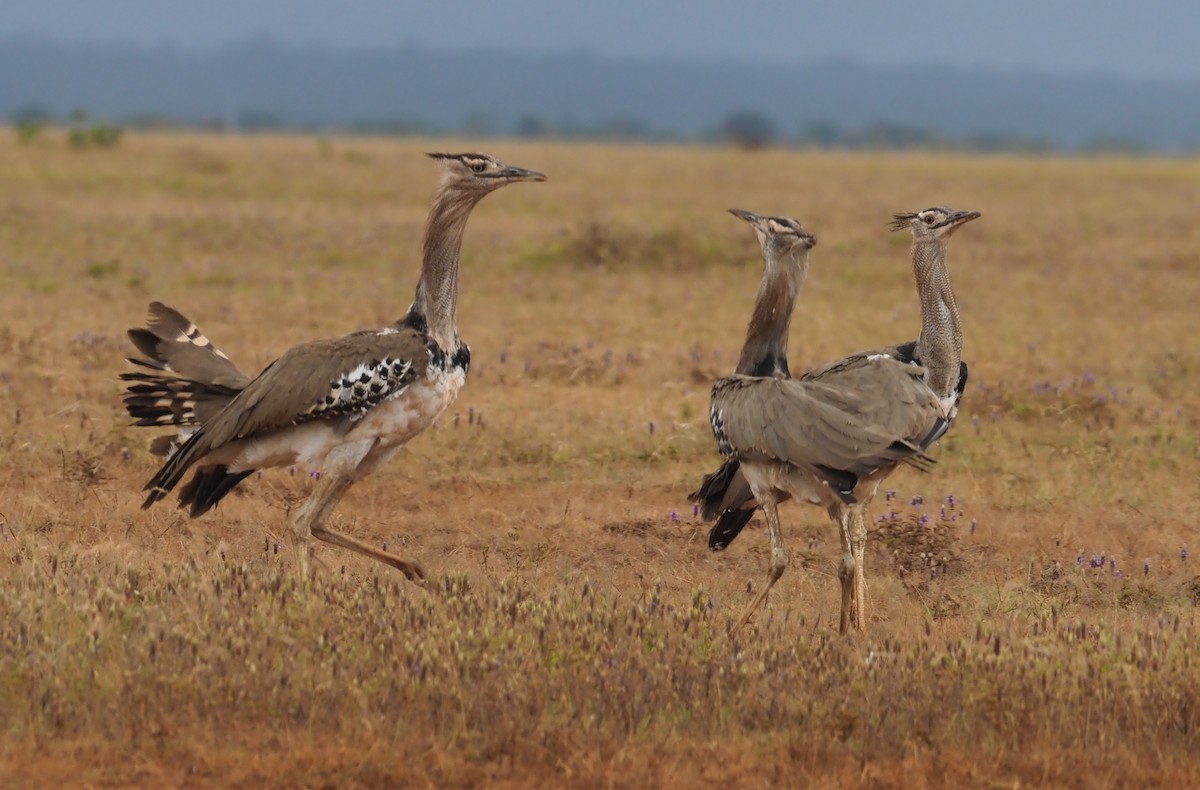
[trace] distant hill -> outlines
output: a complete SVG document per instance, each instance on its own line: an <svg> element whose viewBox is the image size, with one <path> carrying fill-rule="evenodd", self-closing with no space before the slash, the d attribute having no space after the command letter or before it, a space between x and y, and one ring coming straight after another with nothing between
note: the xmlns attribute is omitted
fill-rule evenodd
<svg viewBox="0 0 1200 790"><path fill-rule="evenodd" d="M885 67L830 60L787 66L741 62L611 59L584 53L533 55L496 51L436 52L409 46L368 52L285 47L268 40L252 40L211 53L186 53L171 49L78 45L8 38L0 42L0 116L10 119L42 113L64 120L75 108L108 122L161 121L243 128L359 129L377 131L454 131L480 135L545 134L633 137L694 137L714 134L737 113L766 123L773 137L831 143L914 142L941 137L1002 143L1009 138L1073 149L1095 145L1117 145L1165 152L1200 151L1200 82L1131 81L1105 76L1068 76L927 66Z"/></svg>

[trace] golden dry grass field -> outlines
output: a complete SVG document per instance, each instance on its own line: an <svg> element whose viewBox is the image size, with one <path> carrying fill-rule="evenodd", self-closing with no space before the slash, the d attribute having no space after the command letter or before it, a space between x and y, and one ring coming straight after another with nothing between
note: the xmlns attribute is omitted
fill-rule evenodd
<svg viewBox="0 0 1200 790"><path fill-rule="evenodd" d="M1176 787L1200 785L1200 573L1199 539L1200 327L1200 161L825 153L531 143L128 134L116 149L72 151L58 132L23 146L6 130L0 141L0 778L2 786L515 786ZM296 579L286 521L313 481L285 470L250 478L215 511L194 522L168 502L143 512L140 489L157 467L145 449L152 432L129 427L119 401L128 327L140 324L151 299L177 306L246 370L258 370L294 343L385 324L407 310L419 268L420 233L437 172L422 151L481 149L548 174L548 183L514 185L486 199L473 214L464 247L459 328L474 352L470 383L437 427L412 442L388 468L353 489L334 514L340 529L421 561L434 579L428 591L353 554L321 544L313 581ZM761 270L754 234L725 208L795 216L820 237L791 332L792 370L916 334L919 319L906 237L884 230L891 213L933 205L983 211L949 247L972 373L960 415L930 474L900 470L871 508L866 635L838 637L837 534L822 511L790 503L780 510L793 563L752 625L735 634L730 627L765 574L768 541L758 521L726 552L713 554L685 496L718 459L706 419L710 382L732 370Z"/></svg>

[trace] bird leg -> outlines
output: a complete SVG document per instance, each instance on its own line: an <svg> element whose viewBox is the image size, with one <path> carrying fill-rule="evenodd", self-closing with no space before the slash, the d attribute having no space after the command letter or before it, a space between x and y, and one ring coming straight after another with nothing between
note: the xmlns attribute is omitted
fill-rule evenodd
<svg viewBox="0 0 1200 790"><path fill-rule="evenodd" d="M344 445L331 452L327 460L330 467L322 476L316 487L293 521L293 531L296 541L301 571L306 577L308 573L308 553L310 549L307 538L312 537L359 553L398 569L411 581L418 582L426 576L419 564L404 559L352 537L328 528L326 522L332 509L353 483L361 476L372 471L393 455L395 451L385 451L372 456L373 441Z"/></svg>
<svg viewBox="0 0 1200 790"><path fill-rule="evenodd" d="M772 586L781 577L789 562L789 557L783 545L777 511L777 505L772 499L760 499L768 527L771 545L771 558L766 583L750 604L738 622L737 626L738 630L746 625L754 611L765 601Z"/></svg>
<svg viewBox="0 0 1200 790"><path fill-rule="evenodd" d="M851 508L851 530L850 535L854 561L854 597L851 618L852 627L859 631L865 630L865 544L867 533L865 522L865 503L859 503Z"/></svg>
<svg viewBox="0 0 1200 790"><path fill-rule="evenodd" d="M842 554L838 574L841 585L841 607L839 631L842 635L848 632L852 620L856 619L857 613L853 611L856 601L854 588L857 571L851 532L852 509L836 505L832 514L839 525Z"/></svg>

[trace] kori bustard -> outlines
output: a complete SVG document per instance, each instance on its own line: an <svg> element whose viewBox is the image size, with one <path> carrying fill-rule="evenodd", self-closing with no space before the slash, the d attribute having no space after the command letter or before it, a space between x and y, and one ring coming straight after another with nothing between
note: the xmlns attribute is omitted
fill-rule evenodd
<svg viewBox="0 0 1200 790"><path fill-rule="evenodd" d="M786 341L795 297L806 275L809 245L785 244L789 220L733 212L753 224L762 246L765 269L747 336L735 375L714 384L711 416L720 451L727 459L719 470L706 478L691 498L704 504L706 518L721 517L709 543L725 525L724 546L740 530L758 505L764 507L773 552L767 582L738 623L743 626L788 565L779 529L777 505L792 496L823 506L839 527L842 549L839 577L843 586L840 630L862 629L865 611L864 551L865 539L864 509L880 482L902 462L926 469L931 462L923 451L946 431L955 409L954 388L965 384L965 372L944 346L962 348L956 304L951 311L953 326L931 326L918 342L843 358L795 380L788 380ZM947 235L977 214L962 212L944 224L920 220L931 232ZM948 397L940 397L925 380L927 376L944 377L951 365L954 376ZM945 282L941 297L954 304L946 279L928 274L922 265L918 281ZM908 364L923 348L934 361L933 370ZM922 262L937 263L923 253Z"/></svg>
<svg viewBox="0 0 1200 790"><path fill-rule="evenodd" d="M192 478L180 489L179 502L195 518L207 512L247 476L260 469L295 465L320 471L319 481L292 523L302 570L306 569L309 536L355 551L397 568L413 581L425 577L421 566L327 527L328 515L341 496L356 481L389 461L407 441L431 425L456 397L469 369L470 352L456 330L459 255L466 223L474 206L492 191L511 183L546 180L541 173L504 164L487 154L429 154L441 164L442 173L425 228L422 266L414 300L405 316L390 326L295 346L252 379L244 375L181 314L158 303L151 306L149 327L130 331L131 342L148 358L130 360L156 373L130 372L125 406L138 425L175 425L181 445L171 448L172 437L160 437L151 448L170 457L146 485L145 509L162 499L194 468Z"/></svg>
<svg viewBox="0 0 1200 790"><path fill-rule="evenodd" d="M937 207L914 213L896 214L888 227L893 231L911 228L913 233L912 262L921 308L923 334L950 332L961 339L961 327L956 299L950 286L945 244L959 226L981 216L978 212L958 211ZM736 460L724 462L718 471L705 477L699 489L689 495L690 499L700 504L703 519L716 522L709 534L709 548L715 551L723 550L734 540L751 518L757 506ZM884 354L903 362L922 364L918 348L918 340L914 340L858 353L805 372L800 378L816 380L859 357ZM960 360L957 380L951 390L953 399L949 418L953 421L968 380L968 365ZM943 317L943 302L951 319L947 324ZM746 373L740 366L735 372Z"/></svg>

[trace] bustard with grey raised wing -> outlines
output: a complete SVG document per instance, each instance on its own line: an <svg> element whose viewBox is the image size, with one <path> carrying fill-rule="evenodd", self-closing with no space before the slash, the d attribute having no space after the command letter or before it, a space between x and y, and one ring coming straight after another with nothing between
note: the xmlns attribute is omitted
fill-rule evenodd
<svg viewBox="0 0 1200 790"><path fill-rule="evenodd" d="M920 212L896 214L889 228L894 231L911 228L913 235L912 262L921 307L922 323L921 334L929 340L942 336L950 336L950 350L958 349L959 363L957 380L946 397L951 398L949 418L953 421L968 379L968 365L961 360L961 326L956 299L950 286L946 247L949 238L962 225L981 216L978 212L933 207ZM715 551L723 550L734 540L753 515L757 506L736 460L727 460L716 472L706 476L698 489L689 495L690 500L699 503L704 520L717 520L709 534L709 548ZM886 355L907 363L922 364L918 339L857 353L805 372L800 378L816 381L863 356ZM942 368L937 377L945 377L950 358L940 363ZM748 372L739 367L735 372Z"/></svg>
<svg viewBox="0 0 1200 790"><path fill-rule="evenodd" d="M930 349L926 380L938 395L947 416L946 430L954 418L968 379L968 366L961 360L962 334L957 302L950 284L947 262L947 242L959 227L981 216L979 212L933 207L920 212L896 214L888 227L893 231L910 229L913 235L912 258L914 275L921 304L922 324L921 335L917 340L854 354L808 371L800 377L804 380L820 381L870 357L888 356L906 363L922 365L922 347ZM716 472L705 477L700 488L689 496L701 504L704 519L717 521L709 534L709 547L721 551L737 536L759 506L737 460L728 458ZM865 613L865 510L873 495L852 505L852 537L855 573L854 598L850 619L856 628L863 628ZM944 389L953 376L957 359L957 377L949 390ZM930 445L943 434L929 437Z"/></svg>
<svg viewBox="0 0 1200 790"><path fill-rule="evenodd" d="M425 575L420 565L333 530L326 525L331 509L353 483L390 460L406 442L432 424L455 398L466 379L471 353L456 329L459 256L466 223L473 208L484 196L509 183L546 180L541 173L504 164L485 154L438 154L429 155L441 163L442 174L425 229L422 267L413 302L404 318L384 328L304 344L290 349L250 381L233 366L213 361L225 358L180 313L152 304L150 328L131 331L131 339L148 358L138 364L164 372L181 371L180 377L138 373L126 396L126 407L141 424L173 424L191 432L146 486L145 508L166 496L194 468L193 476L180 490L179 502L194 518L208 511L243 479L258 469L297 465L321 471L317 485L292 522L302 564L307 560L307 538L314 537L390 564L415 581Z"/></svg>
<svg viewBox="0 0 1200 790"><path fill-rule="evenodd" d="M873 494L880 481L903 463L926 469L932 462L923 452L948 426L947 409L925 381L927 370L881 353L857 355L825 367L821 377L786 379L786 336L796 296L807 271L807 255L813 244L781 245L780 234L789 235L781 218L761 217L744 212L734 212L753 224L763 249L764 274L737 373L714 384L711 413L714 433L726 462L718 472L707 477L694 498L729 499L737 513L762 505L767 521L772 550L767 582L747 609L739 624L746 622L787 567L776 506L792 497L823 506L839 527L843 552L839 575L842 585L841 631L861 627L864 604L861 554L866 531L860 536L862 506ZM761 366L755 375L744 372L760 359L775 359L770 368Z"/></svg>

